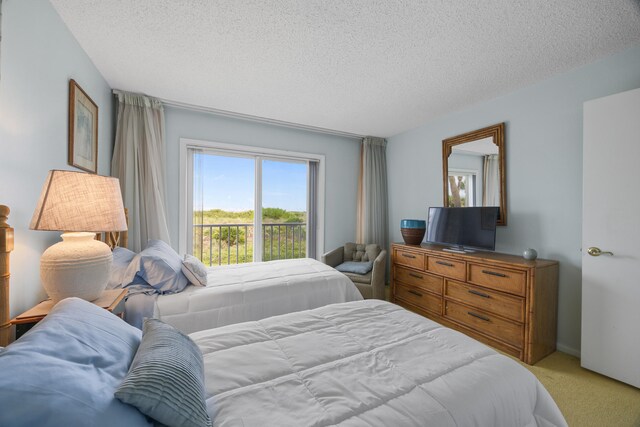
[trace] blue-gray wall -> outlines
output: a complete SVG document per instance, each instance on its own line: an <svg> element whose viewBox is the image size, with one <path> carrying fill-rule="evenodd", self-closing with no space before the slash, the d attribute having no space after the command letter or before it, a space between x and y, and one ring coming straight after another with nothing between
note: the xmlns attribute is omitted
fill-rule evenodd
<svg viewBox="0 0 640 427"><path fill-rule="evenodd" d="M166 107L165 112L167 175L167 199L169 227L172 245L177 251L179 239L179 138L185 138L224 143L234 144L325 155L325 249L329 250L355 240L357 182L359 163L359 141L352 139L219 116L207 113L171 107Z"/></svg>
<svg viewBox="0 0 640 427"><path fill-rule="evenodd" d="M497 251L520 253L527 247L535 247L542 257L558 259L560 264L559 348L576 354L580 347L582 155L582 105L584 101L640 87L640 45L620 53L540 83L432 121L418 128L390 138L387 151L389 178L390 235L394 241L400 241L399 222L401 218L425 217L427 207L442 205L441 139L500 122L506 121L508 226L498 231ZM12 255L11 307L13 316L45 297L39 281L38 260L41 253L58 238L57 233L28 231L28 225L47 171L54 168L67 169L67 148L68 80L73 77L99 106L99 173L108 175L113 141L113 99L109 87L47 0L2 0L2 41L0 65L0 202L13 208L10 221L16 230L16 248ZM178 241L178 144L181 137L270 148L325 154L326 161L325 249L330 249L355 238L355 221L359 145L354 140L227 118L169 107L166 112L168 205L169 224L174 247Z"/></svg>
<svg viewBox="0 0 640 427"><path fill-rule="evenodd" d="M390 235L394 241L401 241L399 223L402 218L425 218L428 206L442 206L442 184L441 145L443 139L500 122L506 122L506 145L508 225L498 229L496 251L519 254L528 247L537 249L540 257L560 260L558 348L577 355L580 348L581 297L582 145L582 106L584 101L640 87L640 45L604 59L498 98L472 106L466 110L434 120L420 127L390 138L387 150L389 177Z"/></svg>
<svg viewBox="0 0 640 427"><path fill-rule="evenodd" d="M67 165L68 81L73 77L99 107L99 173L108 175L113 142L113 102L110 88L47 0L2 0L2 32L0 66L0 203L11 207L10 224L15 228L15 249L11 256L11 314L15 316L46 297L39 280L39 258L46 248L60 239L58 233L27 230L48 170L53 169L74 169Z"/></svg>

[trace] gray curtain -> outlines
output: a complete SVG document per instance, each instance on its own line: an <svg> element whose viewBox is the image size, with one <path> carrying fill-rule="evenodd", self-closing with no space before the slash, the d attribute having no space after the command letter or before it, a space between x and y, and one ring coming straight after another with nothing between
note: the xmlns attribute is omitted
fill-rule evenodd
<svg viewBox="0 0 640 427"><path fill-rule="evenodd" d="M388 249L388 200L386 154L386 140L382 138L366 137L361 142L361 160L358 190L358 202L357 209L358 219L356 239L358 243L377 243L384 249Z"/></svg>
<svg viewBox="0 0 640 427"><path fill-rule="evenodd" d="M144 248L149 239L158 239L170 243L166 214L164 119L163 105L159 100L141 95L128 93L119 93L116 133L111 172L112 176L119 177L125 206L129 211L129 248L137 252Z"/></svg>
<svg viewBox="0 0 640 427"><path fill-rule="evenodd" d="M308 196L307 219L307 230L308 236L307 257L316 259L317 255L317 246L318 200L318 177L319 161L308 161Z"/></svg>

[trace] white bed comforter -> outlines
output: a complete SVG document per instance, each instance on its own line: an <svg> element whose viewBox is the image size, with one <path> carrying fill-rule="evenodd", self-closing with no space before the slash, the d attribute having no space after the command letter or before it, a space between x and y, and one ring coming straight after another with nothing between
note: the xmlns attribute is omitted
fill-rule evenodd
<svg viewBox="0 0 640 427"><path fill-rule="evenodd" d="M511 359L464 335L387 302L369 300L325 306L321 308L196 333L191 336L203 351L207 405L215 426L376 426L479 426L484 427L565 426L566 422L549 394L530 372Z"/></svg>
<svg viewBox="0 0 640 427"><path fill-rule="evenodd" d="M208 269L208 286L202 287L189 285L182 293L158 296L155 303L154 316L172 325L185 333L189 333L235 323L262 319L270 316L315 308L334 303L362 300L362 296L352 282L344 275L331 267L312 259L307 258L213 267Z"/></svg>

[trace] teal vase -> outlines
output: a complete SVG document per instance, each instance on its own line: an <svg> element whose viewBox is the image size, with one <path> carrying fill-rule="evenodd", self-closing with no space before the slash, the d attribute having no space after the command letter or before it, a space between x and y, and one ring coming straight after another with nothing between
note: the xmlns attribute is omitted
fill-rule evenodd
<svg viewBox="0 0 640 427"><path fill-rule="evenodd" d="M401 233L406 245L420 245L424 237L426 230L426 220L407 219L403 219L401 222Z"/></svg>

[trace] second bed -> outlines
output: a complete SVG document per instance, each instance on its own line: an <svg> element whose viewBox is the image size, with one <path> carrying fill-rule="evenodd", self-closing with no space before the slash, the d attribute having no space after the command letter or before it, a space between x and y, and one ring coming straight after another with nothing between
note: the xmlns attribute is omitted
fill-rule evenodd
<svg viewBox="0 0 640 427"><path fill-rule="evenodd" d="M334 303L362 300L363 298L353 283L344 275L331 267L310 258L305 258L213 267L207 268L207 287L188 285L182 292L162 295L148 295L140 294L129 297L126 306L127 321L135 326L142 323L142 317L152 317L160 319L186 333L194 332L240 322L263 319L270 316L315 308Z"/></svg>

